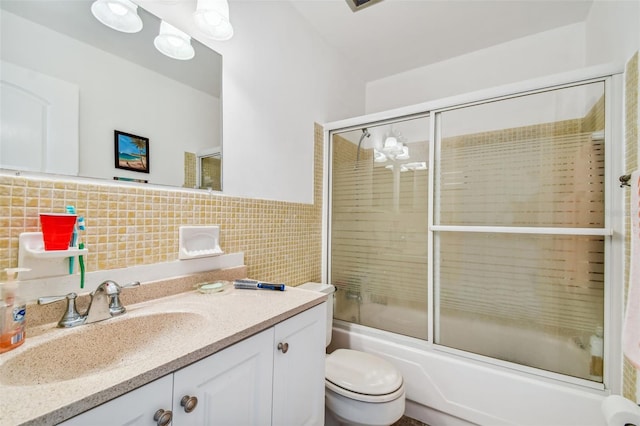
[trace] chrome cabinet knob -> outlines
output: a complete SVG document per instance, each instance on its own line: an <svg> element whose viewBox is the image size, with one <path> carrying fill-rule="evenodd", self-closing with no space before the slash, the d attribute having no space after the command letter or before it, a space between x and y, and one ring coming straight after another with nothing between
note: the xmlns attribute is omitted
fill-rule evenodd
<svg viewBox="0 0 640 426"><path fill-rule="evenodd" d="M189 413L191 412L196 408L198 401L197 397L193 396L186 395L181 398L180 405L185 408L184 409L185 413Z"/></svg>
<svg viewBox="0 0 640 426"><path fill-rule="evenodd" d="M157 426L167 426L171 423L172 419L172 411L168 410L158 409L154 415L153 419L157 422Z"/></svg>
<svg viewBox="0 0 640 426"><path fill-rule="evenodd" d="M286 343L279 342L281 343L278 343L277 348L278 350L282 351L283 354L288 352L289 347L288 343L284 342Z"/></svg>

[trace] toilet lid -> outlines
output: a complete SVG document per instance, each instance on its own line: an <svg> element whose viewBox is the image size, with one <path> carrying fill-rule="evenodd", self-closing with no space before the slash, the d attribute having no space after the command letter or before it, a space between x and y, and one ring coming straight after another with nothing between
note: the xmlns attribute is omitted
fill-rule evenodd
<svg viewBox="0 0 640 426"><path fill-rule="evenodd" d="M386 395L394 392L402 386L402 376L394 366L385 360L370 354L358 351L346 349L338 349L326 357L326 379L332 383L344 389L364 395Z"/></svg>

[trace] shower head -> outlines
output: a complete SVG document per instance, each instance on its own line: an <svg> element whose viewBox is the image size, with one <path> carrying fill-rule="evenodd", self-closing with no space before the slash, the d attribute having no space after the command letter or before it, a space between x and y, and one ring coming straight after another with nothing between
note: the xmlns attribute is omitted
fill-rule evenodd
<svg viewBox="0 0 640 426"><path fill-rule="evenodd" d="M367 138L371 136L367 128L363 128L362 131L362 133L360 137L357 149L357 153L356 160L354 167L355 169L357 166L357 164L359 160L360 150L361 145L364 138L367 137Z"/></svg>

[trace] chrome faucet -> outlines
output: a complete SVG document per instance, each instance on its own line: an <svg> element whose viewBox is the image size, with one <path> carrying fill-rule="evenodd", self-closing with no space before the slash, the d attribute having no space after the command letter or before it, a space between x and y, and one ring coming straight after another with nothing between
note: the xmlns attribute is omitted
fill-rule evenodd
<svg viewBox="0 0 640 426"><path fill-rule="evenodd" d="M43 297L38 299L38 304L46 304L66 299L67 303L65 311L58 323L58 327L67 328L100 321L123 314L126 310L119 300L119 296L122 288L137 286L141 283L137 281L121 286L110 280L106 280L98 286L94 292L90 293L91 299L89 306L83 315L78 312L76 306L77 293L70 293L64 296L59 296Z"/></svg>

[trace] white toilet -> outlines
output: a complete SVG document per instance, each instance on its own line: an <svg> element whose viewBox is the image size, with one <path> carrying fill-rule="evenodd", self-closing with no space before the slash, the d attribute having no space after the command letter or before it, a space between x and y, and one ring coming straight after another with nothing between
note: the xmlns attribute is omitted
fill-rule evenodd
<svg viewBox="0 0 640 426"><path fill-rule="evenodd" d="M339 349L326 356L325 367L325 426L342 425L389 426L401 418L405 409L405 390L402 376L394 366L385 360L371 354L348 349ZM303 289L322 292L329 295L327 314L327 327L326 346L330 344L332 332L334 286L327 284L307 283L297 287Z"/></svg>

